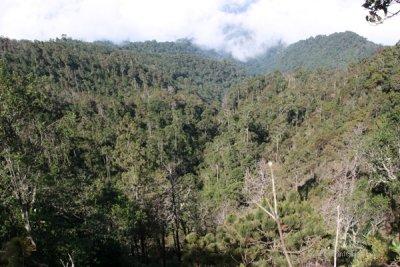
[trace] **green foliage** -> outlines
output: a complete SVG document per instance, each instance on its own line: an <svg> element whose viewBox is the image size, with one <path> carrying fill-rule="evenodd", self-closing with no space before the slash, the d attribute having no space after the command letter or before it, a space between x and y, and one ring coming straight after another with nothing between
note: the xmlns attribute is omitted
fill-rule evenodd
<svg viewBox="0 0 400 267"><path fill-rule="evenodd" d="M378 237L372 236L368 236L366 240L367 244L366 243L366 248L361 250L354 259L353 266L359 267L368 266L378 266L383 264L387 261L388 247L387 242Z"/></svg>
<svg viewBox="0 0 400 267"><path fill-rule="evenodd" d="M280 215L286 244L295 265L331 263L335 228L335 206L341 204L343 221L339 243L341 251L356 255L345 260L360 266L389 263L398 257L397 243L389 244L398 235L400 218L399 147L400 97L398 87L399 47L387 48L372 58L343 70L300 70L289 73L274 72L263 76L245 77L243 69L231 61L222 60L214 54L194 47L188 42L174 43L127 43L119 46L104 42L88 43L63 38L47 42L13 41L2 37L0 44L0 210L0 241L4 248L1 265L14 260L57 266L71 256L77 266L175 266L181 263L189 265L248 266L285 266L276 223L252 203L270 195L268 182L255 184L249 194L249 180L262 176L258 167L262 159L274 161ZM307 68L330 67L330 59L313 48L322 45L336 58L343 44L351 43L348 57L340 54L339 64L365 56L376 47L348 33L302 42L293 47L311 55ZM33 240L37 251L24 252L24 240ZM304 63L304 58L287 61L288 70Z"/></svg>
<svg viewBox="0 0 400 267"><path fill-rule="evenodd" d="M395 260L400 260L400 242L396 240L392 240L392 241L389 248L390 248L391 251L395 253Z"/></svg>
<svg viewBox="0 0 400 267"><path fill-rule="evenodd" d="M157 87L172 91L183 90L197 94L210 102L220 98L229 86L244 77L244 71L232 62L209 56L205 57L201 50L186 42L176 43L159 43L155 42L135 43L130 43L120 46L102 42L88 43L67 39L58 39L47 42L40 42L18 41L0 38L0 49L3 59L8 66L9 70L22 76L30 73L41 77L46 76L57 88L61 87L79 91L95 91L102 94L121 94L128 91Z"/></svg>
<svg viewBox="0 0 400 267"><path fill-rule="evenodd" d="M196 256L198 262L205 264L212 259L206 252L218 255L228 255L234 259L234 262L242 262L246 266L252 263L260 264L267 259L266 263L274 265L285 264L285 260L279 245L279 240L277 226L275 222L266 214L260 209L256 209L239 216L232 214L228 216L226 221L222 226L218 227L215 234L210 234L200 237L196 234L192 233L186 237L189 246L187 258L193 263L192 248L203 252ZM282 224L285 234L285 240L288 246L288 250L297 252L296 262L300 265L308 261L317 255L321 255L326 252L324 248L328 245L327 233L320 217L307 202L302 201L293 193L283 200L279 206L279 211L281 215ZM226 262L220 262L221 258L214 258L211 265L222 265ZM307 252L302 250L311 244L312 245Z"/></svg>
<svg viewBox="0 0 400 267"><path fill-rule="evenodd" d="M397 48L388 48L383 51L378 55L376 60L366 62L366 66L363 75L365 80L363 85L367 88L376 89L381 90L385 92L395 91L395 92L400 90L400 82L399 51Z"/></svg>
<svg viewBox="0 0 400 267"><path fill-rule="evenodd" d="M36 248L32 246L31 242L27 239L18 237L14 237L8 242L6 244L3 249L4 249L0 255L0 263L2 266L13 267L32 265L33 263L31 257L32 253Z"/></svg>
<svg viewBox="0 0 400 267"><path fill-rule="evenodd" d="M70 253L79 265L113 264L108 261L122 260L117 264L125 264L127 260L146 261L160 249L155 245L161 235L167 235L171 232L169 214L163 213L163 209L171 209L166 166L172 162L179 179L175 200L184 205L179 211L179 222L189 228L194 219L195 194L188 195L187 190L196 190L196 179L192 176L201 157L200 151L215 132L215 125L208 118L213 112L201 98L182 92L171 92L154 87L149 91L115 92L108 96L92 89L88 91L72 90L62 81L34 78L23 80L18 76L8 77L7 72L3 72L1 87L1 170L6 179L1 181L2 197L1 217L5 219L1 231L2 243L15 234L32 234L41 249L36 253L41 260L56 265ZM23 228L18 197L14 194L17 189L25 190L25 185L36 191L36 202L29 209L32 233L26 233ZM26 174L30 174L20 182L27 184L13 184L10 180L16 179L6 165L8 157L24 178ZM137 188L144 188L138 192L140 199L136 198ZM83 72L82 79L87 79L87 73ZM15 69L16 74L25 70ZM131 249L135 254L126 253ZM109 78L101 78L105 83Z"/></svg>
<svg viewBox="0 0 400 267"><path fill-rule="evenodd" d="M276 70L285 71L292 71L299 68L302 68L314 70L319 68L340 69L346 68L350 63L357 62L374 54L380 47L380 46L368 41L364 38L352 32L343 32L341 33L335 33L328 36L321 35L297 42L286 47L284 44L280 43L270 49L263 55L250 60L245 63L250 72L259 74Z"/></svg>

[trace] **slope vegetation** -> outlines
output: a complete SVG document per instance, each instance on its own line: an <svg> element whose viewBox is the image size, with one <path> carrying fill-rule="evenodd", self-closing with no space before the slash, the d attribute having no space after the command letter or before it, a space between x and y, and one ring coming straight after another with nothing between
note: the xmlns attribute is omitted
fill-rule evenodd
<svg viewBox="0 0 400 267"><path fill-rule="evenodd" d="M339 205L339 264L359 266L384 266L397 262L400 256L398 236L400 225L400 46L389 47L364 60L345 69L298 70L286 73L278 72L247 78L241 69L231 63L186 53L162 51L145 52L104 43L87 43L64 39L47 42L14 41L2 38L0 42L0 241L0 266L57 266L72 259L76 266L240 266L286 266L288 256L294 266L332 265ZM266 212L273 200L269 160L275 175L279 224Z"/></svg>
<svg viewBox="0 0 400 267"><path fill-rule="evenodd" d="M263 55L250 60L246 64L250 72L255 73L263 73L278 70L286 72L294 70L298 68L304 68L310 70L314 70L319 68L338 69L342 69L346 67L351 63L357 62L374 54L374 53L382 47L373 43L353 32L344 32L340 33L335 33L327 36L321 35L297 42L286 47L281 43L273 47Z"/></svg>

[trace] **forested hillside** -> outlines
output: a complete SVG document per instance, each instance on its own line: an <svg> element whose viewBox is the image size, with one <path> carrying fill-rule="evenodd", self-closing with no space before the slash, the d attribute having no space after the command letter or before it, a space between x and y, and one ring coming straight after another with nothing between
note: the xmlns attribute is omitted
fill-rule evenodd
<svg viewBox="0 0 400 267"><path fill-rule="evenodd" d="M153 41L130 43L126 43L119 46L108 44L115 48L116 47L149 55L157 54L162 57L179 56L173 59L175 59L190 55L207 59L224 60L236 65L251 75L270 73L277 70L284 72L294 71L299 68L311 70L315 70L319 68L330 69L345 69L349 64L354 63L371 56L378 51L382 47L353 32L345 32L335 33L327 36L321 35L296 42L288 46L281 41L270 47L262 55L256 55L244 62L239 61L225 52L203 49L197 46L189 40L185 39L174 42L159 42Z"/></svg>
<svg viewBox="0 0 400 267"><path fill-rule="evenodd" d="M40 77L45 76L53 83L58 84L81 91L100 91L105 94L133 88L138 91L139 88L156 87L172 90L183 89L198 95L207 100L218 100L230 85L244 77L245 71L230 61L213 59L196 52L201 50L190 45L186 42L176 43L158 43L154 42L136 43L130 43L120 46L105 42L88 43L65 38L46 42L15 41L0 37L0 55L17 74L23 76L29 73Z"/></svg>
<svg viewBox="0 0 400 267"><path fill-rule="evenodd" d="M304 68L310 70L314 70L319 68L338 69L342 69L346 67L351 63L357 62L374 54L381 46L369 41L365 38L360 36L356 33L347 31L328 35L320 35L296 42L288 46L280 43L272 47L264 54L248 60L245 64L249 72L259 74L276 70L287 72L292 71L298 68Z"/></svg>
<svg viewBox="0 0 400 267"><path fill-rule="evenodd" d="M159 42L155 41L135 42L125 42L119 45L122 48L141 53L150 54L158 53L159 54L173 54L177 55L188 54L200 56L212 59L228 59L229 55L221 51L217 51L208 49L201 48L193 43L193 41L188 39L180 39L174 42Z"/></svg>
<svg viewBox="0 0 400 267"><path fill-rule="evenodd" d="M373 56L345 69L331 69L332 65L321 63L326 69L317 69L301 60L283 71L247 77L244 69L230 60L222 60L190 48L185 44L159 44L151 42L118 46L105 42L87 43L63 38L47 42L16 41L2 38L0 44L0 266L97 266L332 266L335 258L340 266L383 266L400 261L400 46L384 48ZM334 52L333 59L339 54L323 37L317 37L320 46ZM291 70L304 62L305 69ZM367 56L368 49L358 55Z"/></svg>

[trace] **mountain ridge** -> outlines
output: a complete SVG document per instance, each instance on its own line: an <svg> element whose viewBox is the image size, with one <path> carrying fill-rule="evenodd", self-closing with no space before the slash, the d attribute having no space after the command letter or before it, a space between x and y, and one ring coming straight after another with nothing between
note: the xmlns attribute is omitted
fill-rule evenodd
<svg viewBox="0 0 400 267"><path fill-rule="evenodd" d="M275 70L279 70L285 72L292 71L297 68L313 69L322 68L341 69L347 67L350 63L354 63L372 55L382 47L353 32L348 31L335 33L328 35L319 35L296 42L286 46L280 43L270 48L274 52L267 51L261 55L244 63L248 70L252 73L258 74L264 72L271 72ZM267 61L262 59L269 59Z"/></svg>
<svg viewBox="0 0 400 267"><path fill-rule="evenodd" d="M370 57L343 69L300 69L251 76L229 60L216 60L193 54L191 48L168 43L161 47L156 43L137 44L138 48L120 48L108 43L88 43L66 39L47 42L15 41L0 38L0 222L0 266L57 266L68 257L78 266L260 266L287 266L282 250L285 243L293 266L332 266L334 240L339 242L339 264L350 266L386 266L399 260L400 190L400 46L388 47ZM336 238L338 213L341 226Z"/></svg>
<svg viewBox="0 0 400 267"><path fill-rule="evenodd" d="M301 40L288 45L280 41L270 47L263 53L243 61L236 59L230 54L221 50L209 49L196 45L192 39L183 38L175 41L159 42L154 40L139 42L123 42L119 44L115 44L109 41L105 41L85 42L73 40L65 37L55 40L61 40L94 45L106 50L113 51L119 50L133 52L137 54L152 56L161 56L166 57L182 55L193 57L193 56L210 60L225 61L236 65L251 75L255 75L269 73L277 70L285 72L291 72L298 68L302 68L312 70L320 68L335 69L342 69L353 63L357 62L372 55L384 46L376 44L353 32L349 31L338 32L327 35L318 35Z"/></svg>

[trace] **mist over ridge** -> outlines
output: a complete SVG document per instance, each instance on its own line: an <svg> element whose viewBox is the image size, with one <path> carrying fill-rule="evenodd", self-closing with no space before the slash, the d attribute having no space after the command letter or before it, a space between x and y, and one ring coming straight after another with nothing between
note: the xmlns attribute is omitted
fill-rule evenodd
<svg viewBox="0 0 400 267"><path fill-rule="evenodd" d="M200 1L190 0L174 0L168 1L150 0L146 1L134 0L120 0L116 2L108 0L61 0L57 1L45 0L39 3L35 0L5 0L0 2L0 36L16 39L43 40L53 39L65 34L74 39L86 41L109 40L115 43L154 40L161 42L187 38L202 47L232 54L235 58L243 61L261 54L279 42L291 44L304 39L322 34L327 35L335 32L354 31L376 43L392 45L398 41L396 35L389 33L398 31L399 18L395 18L381 26L378 30L364 21L365 12L361 7L362 1L334 0L323 0L319 1L309 0L300 1L282 0L207 0ZM342 19L336 19L339 13Z"/></svg>

